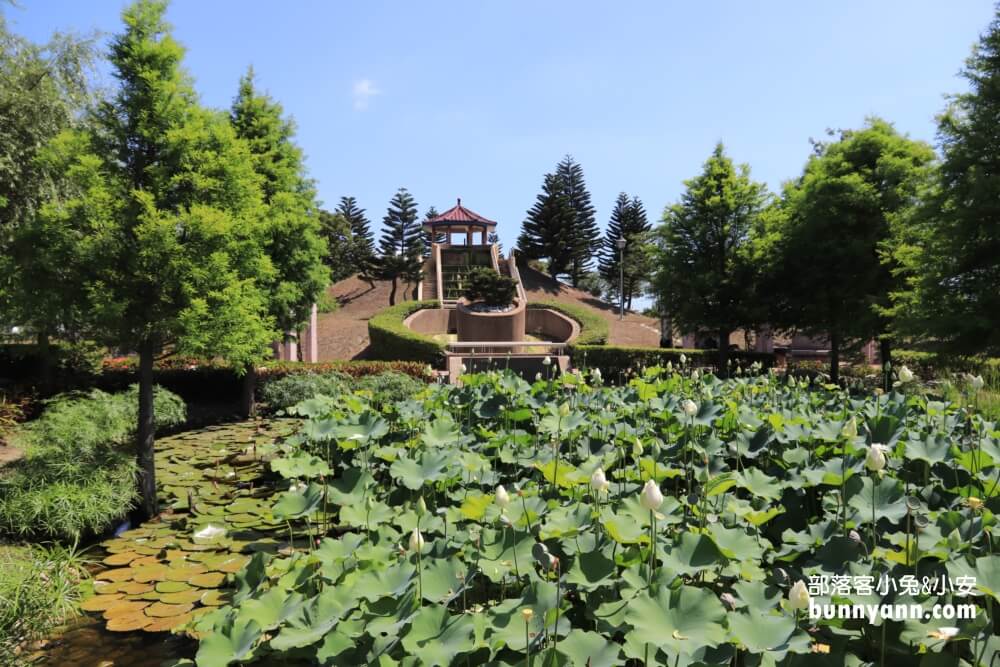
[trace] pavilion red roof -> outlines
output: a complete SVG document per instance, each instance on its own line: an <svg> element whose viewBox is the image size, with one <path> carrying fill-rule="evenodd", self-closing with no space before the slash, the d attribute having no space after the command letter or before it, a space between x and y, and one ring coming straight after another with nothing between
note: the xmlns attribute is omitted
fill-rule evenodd
<svg viewBox="0 0 1000 667"><path fill-rule="evenodd" d="M426 221L424 225L471 224L469 223L491 226L496 226L496 222L488 219L475 212L463 207L461 203L461 198L458 198L457 205L443 213L433 218Z"/></svg>

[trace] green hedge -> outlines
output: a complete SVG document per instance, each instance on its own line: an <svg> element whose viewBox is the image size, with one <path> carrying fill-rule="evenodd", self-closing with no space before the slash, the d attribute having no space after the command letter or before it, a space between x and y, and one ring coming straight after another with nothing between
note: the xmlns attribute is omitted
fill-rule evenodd
<svg viewBox="0 0 1000 667"><path fill-rule="evenodd" d="M430 337L415 332L405 326L404 320L413 313L426 308L438 308L438 301L408 301L385 309L371 318L368 324L371 354L374 359L414 361L437 366L442 362L445 350L444 344Z"/></svg>
<svg viewBox="0 0 1000 667"><path fill-rule="evenodd" d="M717 350L668 348L652 348L599 345L574 345L571 350L571 356L574 366L581 368L599 368L603 376L610 381L620 379L631 369L635 370L642 366L664 366L669 362L676 366L680 363L680 355L685 355L688 364L698 367L705 366L715 366L718 356ZM774 365L774 355L769 353L737 351L730 351L728 357L745 368L756 362L760 362L765 369Z"/></svg>
<svg viewBox="0 0 1000 667"><path fill-rule="evenodd" d="M574 342L573 346L588 345L600 345L607 342L609 334L608 322L601 316L585 307L550 299L541 299L543 300L532 301L527 304L527 308L549 308L569 317L577 322L581 329L579 336Z"/></svg>
<svg viewBox="0 0 1000 667"><path fill-rule="evenodd" d="M894 366L898 367L905 365L922 378L927 379L934 378L953 373L993 374L1000 373L1000 358L947 355L942 353L901 349L892 351L891 359Z"/></svg>

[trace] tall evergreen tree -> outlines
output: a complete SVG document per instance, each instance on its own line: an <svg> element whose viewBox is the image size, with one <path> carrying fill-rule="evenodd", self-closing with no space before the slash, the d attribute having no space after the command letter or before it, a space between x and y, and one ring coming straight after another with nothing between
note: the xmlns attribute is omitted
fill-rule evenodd
<svg viewBox="0 0 1000 667"><path fill-rule="evenodd" d="M599 263L599 273L608 288L610 294L619 295L619 283L624 273L624 292L626 307L631 308L633 297L641 293L643 284L648 278L651 268L651 259L649 234L651 227L641 200L637 197L630 198L622 191L616 200L603 242ZM617 247L618 240L623 237L627 240L624 252L624 272L620 270L620 258L622 254Z"/></svg>
<svg viewBox="0 0 1000 667"><path fill-rule="evenodd" d="M585 183L582 167L567 155L557 166L554 173L545 175L542 192L537 196L536 203L528 212L516 245L527 259L546 259L552 276L567 275L575 287L590 268L593 258L600 246L600 231L596 223L594 210Z"/></svg>
<svg viewBox="0 0 1000 667"><path fill-rule="evenodd" d="M666 209L658 234L657 265L653 283L654 293L675 324L688 331L709 330L717 334L719 351L718 365L720 374L727 373L728 343L731 332L750 323L756 295L752 278L754 271L751 255L751 230L757 222L768 198L765 186L750 179L748 166L735 166L720 142L706 162L700 175L685 182L686 189L678 203Z"/></svg>
<svg viewBox="0 0 1000 667"><path fill-rule="evenodd" d="M888 250L893 220L906 215L915 206L927 180L934 153L930 145L907 138L882 119L871 118L863 129L842 132L836 141L818 144L801 177L786 185L778 215L771 216L765 238L771 249L760 254L768 281L761 291L769 295L771 325L830 338L830 372L832 380L838 381L840 353L876 337L881 341L883 361L890 359L889 324L884 316L893 282Z"/></svg>
<svg viewBox="0 0 1000 667"><path fill-rule="evenodd" d="M274 270L273 279L266 284L269 315L283 332L297 332L308 319L313 305L329 282L330 274L324 263L328 250L322 236L314 183L306 175L302 151L294 142L295 124L283 116L282 106L268 95L256 89L253 71L251 67L242 78L230 114L230 120L237 136L245 142L251 151L253 168L260 177L265 223L261 242ZM243 410L252 416L256 378L255 364L248 364L244 378Z"/></svg>
<svg viewBox="0 0 1000 667"><path fill-rule="evenodd" d="M399 279L413 284L421 280L424 248L423 231L419 221L417 204L411 194L404 188L400 188L391 200L386 214L383 219L383 231L379 244L379 264L381 277L392 282L389 304L394 305Z"/></svg>
<svg viewBox="0 0 1000 667"><path fill-rule="evenodd" d="M374 236L370 228L370 223L365 214L365 209L359 207L356 200L353 196L345 196L341 198L336 212L346 220L348 224L352 241L350 252L350 265L355 272L373 288L375 279L378 275L378 264L374 244Z"/></svg>
<svg viewBox="0 0 1000 667"><path fill-rule="evenodd" d="M353 235L350 223L339 210L332 213L320 208L319 213L321 232L327 246L327 252L324 261L330 272L330 282L337 282L355 274L358 270L354 255L354 250L358 242Z"/></svg>
<svg viewBox="0 0 1000 667"><path fill-rule="evenodd" d="M439 243L443 243L445 239L445 235L441 233L437 234L437 239L429 230L423 230L424 256L429 256L432 249L432 244L436 242ZM426 212L423 221L424 223L438 216L440 214L432 204Z"/></svg>
<svg viewBox="0 0 1000 667"><path fill-rule="evenodd" d="M936 186L927 199L927 205L905 224L897 226L898 243L894 256L900 265L898 274L905 284L894 292L892 314L900 334L917 338L946 351L964 354L1000 354L1000 178L1000 136L998 122L1000 115L1000 7L961 72L969 87L968 92L953 96L945 112L938 118L938 135L942 157Z"/></svg>
<svg viewBox="0 0 1000 667"><path fill-rule="evenodd" d="M110 64L118 84L114 96L100 107L91 131L63 133L53 144L49 159L74 181L77 195L44 210L46 224L63 227L76 237L85 270L80 277L90 329L102 343L139 352L139 400L137 442L142 515L154 516L158 509L154 457L153 361L166 345L179 352L222 357L240 369L263 358L277 331L267 312L267 288L278 278L261 242L269 228L261 206L260 180L246 144L237 138L225 115L200 108L190 80L180 66L184 50L171 38L163 1L140 0L123 11L125 30L111 42Z"/></svg>

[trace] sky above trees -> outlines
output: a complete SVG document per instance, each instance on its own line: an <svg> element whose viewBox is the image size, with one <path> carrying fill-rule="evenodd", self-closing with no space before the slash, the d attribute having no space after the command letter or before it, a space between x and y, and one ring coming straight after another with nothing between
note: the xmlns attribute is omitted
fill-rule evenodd
<svg viewBox="0 0 1000 667"><path fill-rule="evenodd" d="M397 187L408 187L424 212L431 204L444 211L459 196L474 209L499 222L500 241L511 248L547 172L568 152L582 165L602 230L620 190L641 197L653 221L681 194L683 179L694 177L717 141L722 140L735 161L750 163L753 177L777 190L783 180L799 175L810 151L809 138L824 138L825 128L859 128L867 114L878 114L915 138L935 141L934 116L944 108L944 95L967 89L956 74L994 12L991 1L940 2L742 3L649 3L626 12L616 4L542 3L286 3L174 0L167 15L187 53L185 63L205 104L228 109L247 66L253 64L260 85L298 121L298 136L325 207L333 210L342 195L355 195L376 226ZM4 9L13 30L42 43L56 30L117 32L122 1L41 0Z"/></svg>

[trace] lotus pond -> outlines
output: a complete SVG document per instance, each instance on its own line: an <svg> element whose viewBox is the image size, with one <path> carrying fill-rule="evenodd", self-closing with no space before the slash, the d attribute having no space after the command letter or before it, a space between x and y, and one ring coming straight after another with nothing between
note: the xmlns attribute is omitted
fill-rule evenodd
<svg viewBox="0 0 1000 667"><path fill-rule="evenodd" d="M355 665L792 665L989 665L1000 647L993 607L1000 592L1000 563L994 553L1000 474L1000 432L973 412L913 388L864 397L773 375L719 379L695 373L649 369L625 386L605 387L598 376L570 374L529 383L511 374L465 375L462 386L434 386L391 405L366 392L307 400L291 410L302 420L295 435L258 444L257 456L267 456L279 492L257 511L278 548L240 549L250 559L221 586L231 591L186 623L186 631L201 639L195 657L174 663L212 667L239 663ZM974 605L968 618L811 618L810 605ZM807 591L822 579L895 583L866 592L837 585ZM204 527L243 511L221 502L198 519Z"/></svg>

